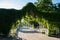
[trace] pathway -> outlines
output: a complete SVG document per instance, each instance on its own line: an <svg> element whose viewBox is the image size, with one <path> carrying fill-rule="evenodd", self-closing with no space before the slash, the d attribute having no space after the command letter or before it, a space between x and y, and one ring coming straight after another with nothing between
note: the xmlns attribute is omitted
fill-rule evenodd
<svg viewBox="0 0 60 40"><path fill-rule="evenodd" d="M20 28L18 35L18 37L22 38L24 40L60 40L59 38L49 37L47 35L39 33L30 28L25 27L27 28L23 27L25 28Z"/></svg>

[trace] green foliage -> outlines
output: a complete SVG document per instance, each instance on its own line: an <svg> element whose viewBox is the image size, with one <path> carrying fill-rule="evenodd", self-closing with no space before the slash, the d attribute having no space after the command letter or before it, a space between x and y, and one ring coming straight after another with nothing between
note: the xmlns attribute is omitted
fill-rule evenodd
<svg viewBox="0 0 60 40"><path fill-rule="evenodd" d="M45 10L45 11L49 10L49 12L52 8L52 0L36 0L39 2L35 2L36 7L41 11Z"/></svg>
<svg viewBox="0 0 60 40"><path fill-rule="evenodd" d="M58 7L60 8L60 3L58 3Z"/></svg>
<svg viewBox="0 0 60 40"><path fill-rule="evenodd" d="M10 9L0 9L0 33L2 33L7 35L10 31L10 29L11 29L13 24L16 24L16 22L19 18L20 21L22 17L22 15L20 12L22 12L20 10Z"/></svg>
<svg viewBox="0 0 60 40"><path fill-rule="evenodd" d="M35 6L37 7L38 11L40 11L38 16L40 19L39 20L39 24L44 24L42 25L47 26L49 33L49 35L51 35L55 33L54 31L59 30L60 30L60 25L59 27L60 23L60 20L59 22L60 18L60 11L59 13L60 9L60 3L56 4L52 4L52 0L37 0L37 2L35 2ZM57 5L58 5L58 6L57 7Z"/></svg>
<svg viewBox="0 0 60 40"><path fill-rule="evenodd" d="M57 8L57 11L56 8L55 8L51 6L52 3L51 3L51 0L49 0L47 1L47 0L41 0L41 1L39 1L38 5L37 5L37 7L33 3L29 3L26 6L23 7L23 9L20 10L15 10L15 9L0 9L0 34L2 32L2 33L7 35L10 31L12 28L15 28L16 25L17 25L17 20L21 20L22 19L24 20L24 22L29 22L35 24L36 21L36 24L39 24L42 25L48 28L49 31L49 34L51 34L51 31L58 30L59 29L60 30L60 12L58 12L58 10L59 8ZM55 10L52 11L52 8L55 9ZM46 11L46 7L48 11ZM42 11L38 10L41 9ZM14 27L11 26L14 25ZM41 3L41 4L40 3ZM52 7L52 8L51 7ZM38 9L39 8L39 9ZM50 9L51 9L51 10Z"/></svg>

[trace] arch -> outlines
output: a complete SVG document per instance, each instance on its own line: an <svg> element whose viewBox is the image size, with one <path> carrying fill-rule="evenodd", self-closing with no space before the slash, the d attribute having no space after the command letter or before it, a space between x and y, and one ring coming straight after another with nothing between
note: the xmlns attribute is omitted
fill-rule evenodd
<svg viewBox="0 0 60 40"><path fill-rule="evenodd" d="M52 11L52 13L48 12L42 12L37 9L33 4L34 3L28 3L27 5L23 7L24 8L20 10L10 9L0 9L0 34L2 31L2 33L7 35L11 29L12 24L15 24L17 20L21 20L23 16L24 17L25 17L27 13L29 17L29 15L30 15L34 17L35 18L37 18L37 16L40 23L45 25L45 23L48 27L47 23L48 24L48 23L51 24L50 22L52 22L54 25L54 21L55 22L59 23L56 25L60 24L59 21L60 23L60 16L59 18L60 14L55 13L55 15ZM58 17L55 17L56 16ZM36 20L35 19L35 21L36 21ZM47 22L47 21L48 21L49 22ZM59 26L59 28L60 28L60 27Z"/></svg>

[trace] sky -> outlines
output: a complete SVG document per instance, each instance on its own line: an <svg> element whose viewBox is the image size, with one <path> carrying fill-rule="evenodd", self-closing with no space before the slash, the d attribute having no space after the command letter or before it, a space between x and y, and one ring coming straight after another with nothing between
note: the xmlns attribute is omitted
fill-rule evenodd
<svg viewBox="0 0 60 40"><path fill-rule="evenodd" d="M11 8L15 9L19 9L18 10L23 8L23 6L25 6L28 2L32 2L33 3L37 1L35 0L0 0L0 8L13 9ZM60 0L54 0L51 2L56 3L60 2Z"/></svg>

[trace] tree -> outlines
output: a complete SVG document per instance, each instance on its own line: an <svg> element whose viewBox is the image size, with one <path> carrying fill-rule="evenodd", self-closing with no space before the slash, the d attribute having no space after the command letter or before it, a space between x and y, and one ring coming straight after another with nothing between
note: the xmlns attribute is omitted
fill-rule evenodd
<svg viewBox="0 0 60 40"><path fill-rule="evenodd" d="M17 24L16 23L17 20L21 20L23 12L22 14L21 10L9 9L0 9L0 33L4 34L4 36L7 36L8 34L8 32L9 34L13 24Z"/></svg>
<svg viewBox="0 0 60 40"><path fill-rule="evenodd" d="M60 11L60 3L58 3L58 11Z"/></svg>
<svg viewBox="0 0 60 40"><path fill-rule="evenodd" d="M60 3L58 3L58 7L60 8Z"/></svg>
<svg viewBox="0 0 60 40"><path fill-rule="evenodd" d="M52 6L52 0L37 0L37 2L35 2L35 6L40 10L51 10Z"/></svg>

